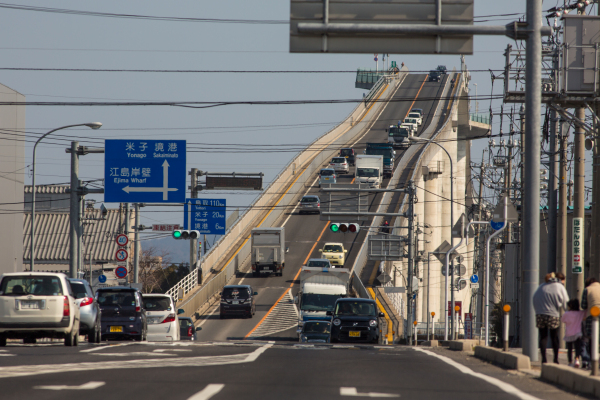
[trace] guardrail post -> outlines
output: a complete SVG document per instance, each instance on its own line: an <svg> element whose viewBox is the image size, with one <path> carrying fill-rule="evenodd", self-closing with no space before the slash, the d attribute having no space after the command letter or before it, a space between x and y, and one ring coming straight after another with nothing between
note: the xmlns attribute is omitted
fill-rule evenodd
<svg viewBox="0 0 600 400"><path fill-rule="evenodd" d="M503 351L508 351L509 345L509 313L511 309L510 305L506 304L503 307L504 314L503 335Z"/></svg>
<svg viewBox="0 0 600 400"><path fill-rule="evenodd" d="M596 306L591 308L590 313L593 318L592 322L591 345L591 356L592 376L598 376L599 372L599 355L598 351L599 341L599 322L598 318L600 314L600 308Z"/></svg>
<svg viewBox="0 0 600 400"><path fill-rule="evenodd" d="M414 326L414 345L416 346L418 345L417 340L417 324L418 322L416 320L413 322Z"/></svg>

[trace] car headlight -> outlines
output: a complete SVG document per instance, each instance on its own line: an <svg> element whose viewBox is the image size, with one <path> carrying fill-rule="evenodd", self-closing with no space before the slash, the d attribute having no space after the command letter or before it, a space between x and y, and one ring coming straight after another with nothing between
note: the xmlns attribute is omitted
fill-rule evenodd
<svg viewBox="0 0 600 400"><path fill-rule="evenodd" d="M333 319L332 323L336 326L339 326L341 324L341 320L336 318L337 319Z"/></svg>
<svg viewBox="0 0 600 400"><path fill-rule="evenodd" d="M369 324L372 327L376 327L377 325L377 321L375 320L371 320L370 319Z"/></svg>
<svg viewBox="0 0 600 400"><path fill-rule="evenodd" d="M341 255L339 255L338 258L341 259L344 257Z"/></svg>
<svg viewBox="0 0 600 400"><path fill-rule="evenodd" d="M305 342L308 340L307 336L302 336L302 341Z"/></svg>

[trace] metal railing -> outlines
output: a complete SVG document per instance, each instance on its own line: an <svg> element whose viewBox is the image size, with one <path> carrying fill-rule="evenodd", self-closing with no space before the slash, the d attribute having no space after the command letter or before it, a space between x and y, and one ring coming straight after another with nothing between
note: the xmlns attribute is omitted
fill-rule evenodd
<svg viewBox="0 0 600 400"><path fill-rule="evenodd" d="M483 114L479 113L481 114L470 114L470 120L474 122L483 123L489 125L490 123L490 121L489 114Z"/></svg>

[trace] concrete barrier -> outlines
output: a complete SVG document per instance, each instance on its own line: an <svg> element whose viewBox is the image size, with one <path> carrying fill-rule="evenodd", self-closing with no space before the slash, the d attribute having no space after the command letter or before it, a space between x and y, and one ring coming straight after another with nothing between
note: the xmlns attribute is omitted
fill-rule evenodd
<svg viewBox="0 0 600 400"><path fill-rule="evenodd" d="M438 340L429 340L431 341L426 341L421 344L421 346L430 347L439 347L439 343Z"/></svg>
<svg viewBox="0 0 600 400"><path fill-rule="evenodd" d="M502 351L501 349L483 346L475 346L474 350L475 354L475 357L498 364L506 368L518 370L531 369L531 366L529 357L521 354L516 354Z"/></svg>
<svg viewBox="0 0 600 400"><path fill-rule="evenodd" d="M476 346L480 346L482 344L480 340L469 339L467 340L452 340L448 342L449 344L449 348L450 350L461 351L467 351L472 352Z"/></svg>
<svg viewBox="0 0 600 400"><path fill-rule="evenodd" d="M542 365L541 379L564 387L575 392L591 394L597 398L600 398L600 377L591 376L589 370L584 370L578 369L564 365L546 363Z"/></svg>

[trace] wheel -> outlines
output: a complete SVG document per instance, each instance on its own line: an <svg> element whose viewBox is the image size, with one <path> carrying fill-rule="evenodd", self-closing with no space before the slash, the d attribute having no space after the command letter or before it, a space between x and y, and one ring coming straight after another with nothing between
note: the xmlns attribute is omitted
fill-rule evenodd
<svg viewBox="0 0 600 400"><path fill-rule="evenodd" d="M260 273L259 275L259 272L253 271L253 276L255 277L259 277Z"/></svg>
<svg viewBox="0 0 600 400"><path fill-rule="evenodd" d="M89 330L88 335L88 342L91 343L98 343L98 339L97 341L99 331L98 326L97 322L93 328Z"/></svg>
<svg viewBox="0 0 600 400"><path fill-rule="evenodd" d="M299 215L303 215L305 213L303 211L299 211Z"/></svg>
<svg viewBox="0 0 600 400"><path fill-rule="evenodd" d="M73 327L71 331L65 338L65 346L77 346L79 341L79 324L80 323L76 322Z"/></svg>
<svg viewBox="0 0 600 400"><path fill-rule="evenodd" d="M224 319L224 315L222 314L220 314L219 317L220 319Z"/></svg>
<svg viewBox="0 0 600 400"><path fill-rule="evenodd" d="M5 347L7 343L7 338L3 336L0 336L0 347Z"/></svg>
<svg viewBox="0 0 600 400"><path fill-rule="evenodd" d="M31 337L23 339L23 343L26 344L35 344L37 342L36 338L32 338Z"/></svg>
<svg viewBox="0 0 600 400"><path fill-rule="evenodd" d="M145 335L141 334L139 335L137 335L133 336L134 341L142 341L144 340L143 336Z"/></svg>

